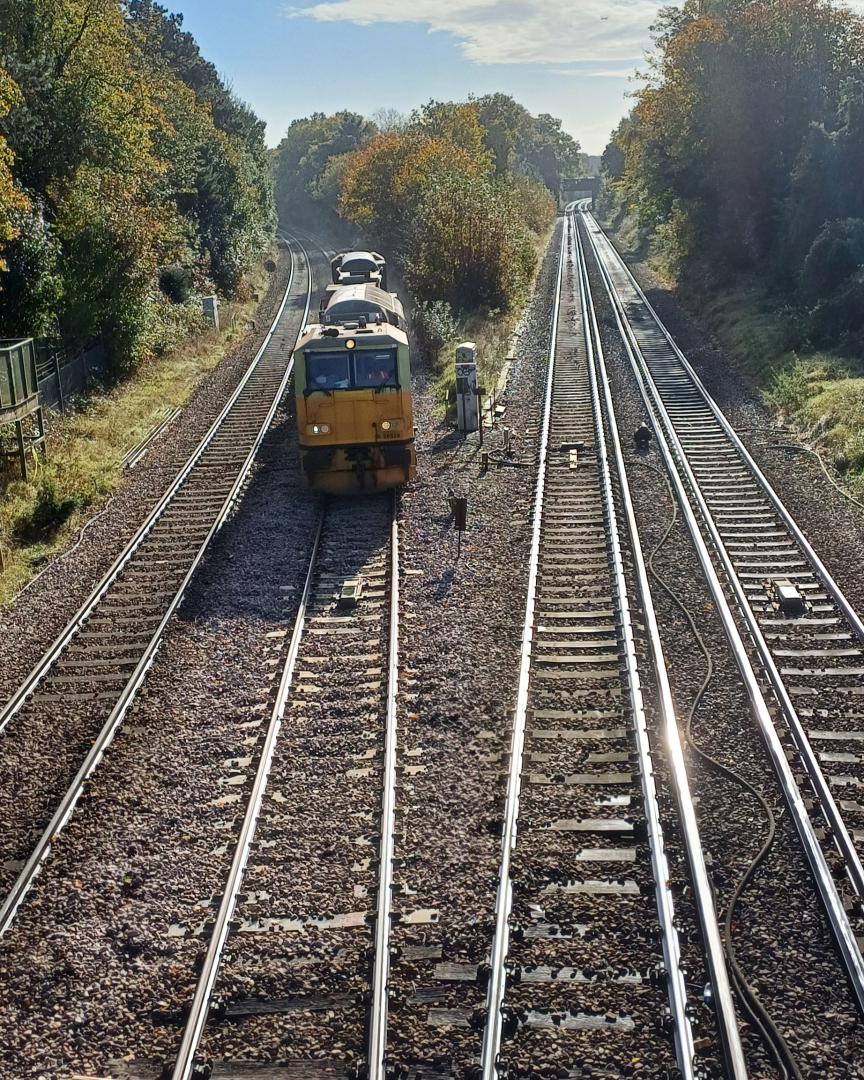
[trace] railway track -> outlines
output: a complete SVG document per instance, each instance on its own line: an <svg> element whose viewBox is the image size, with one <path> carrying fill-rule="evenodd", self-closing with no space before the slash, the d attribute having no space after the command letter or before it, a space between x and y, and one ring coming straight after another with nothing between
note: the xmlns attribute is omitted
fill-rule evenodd
<svg viewBox="0 0 864 1080"><path fill-rule="evenodd" d="M482 1080L539 1075L580 1076L583 1064L602 1074L619 1075L636 1061L652 1075L703 1076L695 1047L677 923L655 785L652 752L664 734L701 923L727 1076L747 1075L665 669L633 514L584 270L580 239L568 216L548 380L519 685L513 735L482 1060ZM642 688L646 676L636 652L635 618L644 620L657 681L662 730L652 732ZM637 596L632 596L626 550L634 551Z"/></svg>
<svg viewBox="0 0 864 1080"><path fill-rule="evenodd" d="M235 1058L278 1060L307 1080L364 1075L373 1080L385 1077L391 888L396 786L396 705L398 678L399 547L393 497L389 494L360 500L344 499L325 504L268 729L227 881L218 905L172 1078L188 1080L206 1063Z"/></svg>
<svg viewBox="0 0 864 1080"><path fill-rule="evenodd" d="M0 909L0 935L9 928L19 907L145 679L163 635L210 543L235 507L289 380L293 346L308 313L312 287L311 263L301 244L294 247L290 278L279 309L262 346L217 418L164 494L78 612L0 713L0 798L7 827L0 843L0 887L5 898Z"/></svg>
<svg viewBox="0 0 864 1080"><path fill-rule="evenodd" d="M590 213L583 212L584 231L600 269L643 401L742 678L824 906L860 1010L864 1007L864 932L862 850L864 840L864 715L859 704L864 687L864 627L859 617L659 319L632 274Z"/></svg>

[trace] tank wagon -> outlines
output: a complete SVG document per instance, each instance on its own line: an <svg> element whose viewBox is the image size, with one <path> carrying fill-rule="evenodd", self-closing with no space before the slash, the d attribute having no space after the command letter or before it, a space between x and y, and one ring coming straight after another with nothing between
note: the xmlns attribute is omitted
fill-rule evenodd
<svg viewBox="0 0 864 1080"><path fill-rule="evenodd" d="M379 253L364 251L353 251L337 255L331 262L332 281L336 285L352 285L366 283L370 283L387 290L386 260Z"/></svg>
<svg viewBox="0 0 864 1080"><path fill-rule="evenodd" d="M328 295L319 315L319 322L328 325L343 325L348 322L358 322L362 317L369 324L385 322L405 330L405 320L403 307L396 294L388 293L372 284L360 284L348 286L328 286Z"/></svg>
<svg viewBox="0 0 864 1080"><path fill-rule="evenodd" d="M397 296L382 289L374 280L329 288L317 322L306 327L295 349L294 377L301 468L307 487L334 494L378 491L401 486L414 477L416 470L409 344L402 305Z"/></svg>

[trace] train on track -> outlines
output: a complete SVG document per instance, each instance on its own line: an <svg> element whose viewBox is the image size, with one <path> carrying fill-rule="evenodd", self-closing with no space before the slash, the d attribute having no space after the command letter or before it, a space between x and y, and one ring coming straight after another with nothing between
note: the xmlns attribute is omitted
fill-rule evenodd
<svg viewBox="0 0 864 1080"><path fill-rule="evenodd" d="M403 307L395 293L386 292L386 265L380 254L369 252L350 252L337 256L331 263L333 283L328 286L316 321L304 328L294 353L294 377L301 468L306 485L314 490L335 494L378 491L402 486L414 477L416 470L410 352Z"/></svg>

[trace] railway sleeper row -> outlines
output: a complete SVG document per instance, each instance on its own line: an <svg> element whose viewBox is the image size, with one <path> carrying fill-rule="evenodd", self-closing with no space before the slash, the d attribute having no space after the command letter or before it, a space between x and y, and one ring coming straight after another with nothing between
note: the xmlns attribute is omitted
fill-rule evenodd
<svg viewBox="0 0 864 1080"><path fill-rule="evenodd" d="M80 778L92 748L110 734L139 686L168 614L182 598L189 575L230 508L270 418L289 374L293 346L311 297L311 267L301 249L295 260L282 305L267 339L233 398L195 451L157 509L150 515L64 634L65 643L48 654L50 661L37 668L0 714L4 753L0 757L0 797L7 824L0 846L0 890L8 894L0 923L0 934L7 928L21 900L12 897L30 887L23 874L33 875L50 848L49 826L66 823L57 819L65 803L80 794Z"/></svg>
<svg viewBox="0 0 864 1080"><path fill-rule="evenodd" d="M864 845L864 708L864 627L854 611L649 304L626 265L590 215L585 215L584 228L606 280L637 370L641 371L659 437L665 440L728 597L780 747L790 767L786 800L803 797L812 836L822 849L808 855L858 1002L864 1009L864 871L861 864Z"/></svg>
<svg viewBox="0 0 864 1080"><path fill-rule="evenodd" d="M380 814L387 712L390 617L392 496L384 495L360 500L331 501L326 507L288 694L231 919L229 933L218 958L208 1022L194 1057L199 1064L266 1057L306 1076L355 1077L367 1057L380 859ZM205 908L199 927L178 927L176 933L207 933ZM190 1063L180 1060L174 1076L195 1075L181 1070ZM226 902L220 890L213 903ZM241 771L237 783L249 780Z"/></svg>
<svg viewBox="0 0 864 1080"><path fill-rule="evenodd" d="M654 866L666 864L658 821L654 783L639 734L646 722L626 587L612 547L619 526L608 516L613 484L606 459L596 386L592 383L576 236L567 224L554 355L542 497L530 665L521 760L521 786L509 873L511 891L500 1047L485 1047L483 1077L626 1075L635 1068L651 1075L693 1075L693 1045L689 1014L670 1010L670 987L683 985L680 971L668 971L667 956L678 962L677 926L660 920L657 905L672 912L669 879L655 879Z"/></svg>

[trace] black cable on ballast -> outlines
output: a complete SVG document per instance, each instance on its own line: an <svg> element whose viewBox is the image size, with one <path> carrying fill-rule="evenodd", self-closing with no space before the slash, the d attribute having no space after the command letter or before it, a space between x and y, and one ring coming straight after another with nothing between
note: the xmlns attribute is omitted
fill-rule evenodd
<svg viewBox="0 0 864 1080"><path fill-rule="evenodd" d="M810 454L815 457L826 477L839 494L864 511L864 504L847 491L830 473L821 455L815 449L797 444L774 443L768 445L766 449L778 449Z"/></svg>
<svg viewBox="0 0 864 1080"><path fill-rule="evenodd" d="M629 463L642 466L662 477L672 504L672 517L665 532L648 556L648 565L651 575L681 611L706 661L706 674L691 704L685 723L685 740L704 763L750 793L760 803L768 823L768 834L766 840L741 877L727 905L723 922L724 949L729 960L733 982L748 1018L758 1031L781 1073L783 1080L804 1080L788 1044L738 963L735 947L732 940L732 920L742 894L773 845L776 835L776 820L774 812L765 798L748 780L709 754L694 738L692 728L696 713L714 676L713 660L689 609L658 572L653 560L665 545L678 521L677 503L668 475L658 467L642 459L631 459Z"/></svg>

